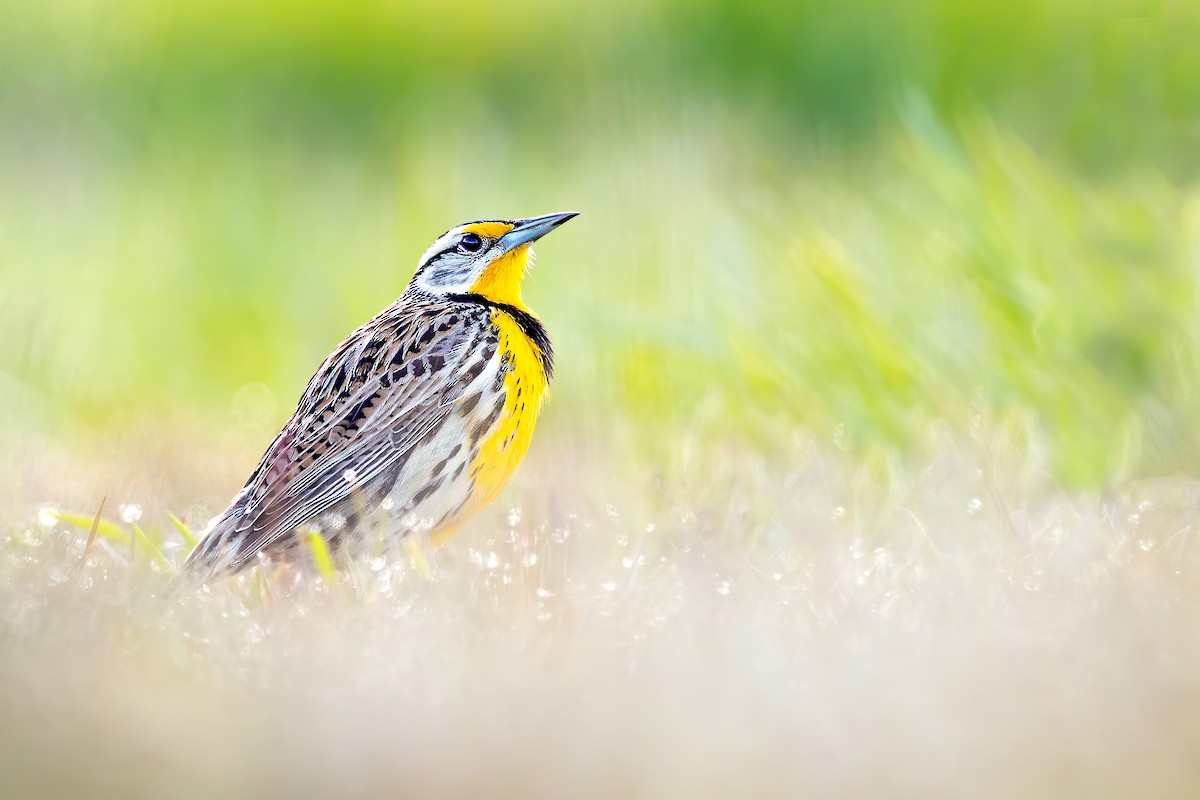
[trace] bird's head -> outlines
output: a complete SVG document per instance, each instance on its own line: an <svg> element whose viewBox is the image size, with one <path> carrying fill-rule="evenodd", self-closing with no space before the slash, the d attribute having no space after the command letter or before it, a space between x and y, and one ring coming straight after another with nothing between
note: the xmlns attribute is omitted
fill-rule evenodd
<svg viewBox="0 0 1200 800"><path fill-rule="evenodd" d="M422 257L412 282L413 288L439 296L461 294L477 295L494 302L511 305L524 309L520 292L522 281L532 254L532 243L575 216L578 212L567 212L511 221L490 220L466 223L451 229L434 241Z"/></svg>

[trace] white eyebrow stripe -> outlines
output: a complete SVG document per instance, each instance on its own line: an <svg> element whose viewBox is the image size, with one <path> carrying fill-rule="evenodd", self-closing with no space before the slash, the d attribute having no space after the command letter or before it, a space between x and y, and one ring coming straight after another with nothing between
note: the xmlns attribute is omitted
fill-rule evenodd
<svg viewBox="0 0 1200 800"><path fill-rule="evenodd" d="M457 246L458 240L462 235L466 227L485 223L512 224L511 220L487 219L481 219L464 223L452 228L434 241L424 253L418 263L418 268L426 266L430 261L447 250ZM495 241L487 236L483 236L484 241Z"/></svg>
<svg viewBox="0 0 1200 800"><path fill-rule="evenodd" d="M456 240L461 234L461 226L450 230L434 241L422 256L419 262L419 266L423 267L429 263L432 259L456 245L451 245L450 242Z"/></svg>

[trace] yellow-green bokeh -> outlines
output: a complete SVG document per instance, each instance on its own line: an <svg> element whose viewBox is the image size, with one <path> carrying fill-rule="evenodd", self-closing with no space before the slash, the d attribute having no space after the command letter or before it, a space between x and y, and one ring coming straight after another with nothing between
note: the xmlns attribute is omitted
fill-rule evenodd
<svg viewBox="0 0 1200 800"><path fill-rule="evenodd" d="M1194 177L1200 164L1200 14L1184 3L919 2L746 4L728 2L466 3L5 2L0 56L0 440L14 453L49 439L84 448L146 413L205 432L230 428L244 386L266 385L271 424L281 421L312 370L338 339L400 293L428 240L464 219L580 209L582 217L544 243L527 295L556 336L560 366L547 428L562 441L588 436L666 463L683 437L753 446L770 459L783 454L779 432L804 427L861 453L913 454L935 419L967 431L982 418L1048 442L1057 479L1096 487L1126 474L1197 470L1196 246L1200 220Z"/></svg>

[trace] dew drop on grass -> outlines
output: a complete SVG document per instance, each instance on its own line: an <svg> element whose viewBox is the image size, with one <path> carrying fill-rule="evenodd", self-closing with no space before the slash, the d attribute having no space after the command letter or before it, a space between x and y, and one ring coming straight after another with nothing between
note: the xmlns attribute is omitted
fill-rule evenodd
<svg viewBox="0 0 1200 800"><path fill-rule="evenodd" d="M844 518L846 513L845 508L839 505L834 507L831 513L831 520L836 522Z"/></svg>
<svg viewBox="0 0 1200 800"><path fill-rule="evenodd" d="M616 583L612 581L607 581L602 584L602 588L607 592L611 592L615 591L616 587Z"/></svg>
<svg viewBox="0 0 1200 800"><path fill-rule="evenodd" d="M718 580L715 587L716 593L723 596L729 595L731 591L731 583L727 580Z"/></svg>
<svg viewBox="0 0 1200 800"><path fill-rule="evenodd" d="M514 507L509 510L507 517L507 522L510 527L515 527L521 522L522 510L518 507Z"/></svg>
<svg viewBox="0 0 1200 800"><path fill-rule="evenodd" d="M119 515L123 522L130 524L138 522L142 517L142 509L140 505L129 503L131 504L122 504L119 509Z"/></svg>
<svg viewBox="0 0 1200 800"><path fill-rule="evenodd" d="M54 527L58 522L56 509L49 506L42 506L38 512L38 523L44 527L49 528Z"/></svg>
<svg viewBox="0 0 1200 800"><path fill-rule="evenodd" d="M656 527L654 523L648 523L645 528L646 533L651 533L655 531Z"/></svg>
<svg viewBox="0 0 1200 800"><path fill-rule="evenodd" d="M529 552L531 553L526 553L522 559L522 563L526 566L533 566L537 564L538 560L538 555L535 553Z"/></svg>
<svg viewBox="0 0 1200 800"><path fill-rule="evenodd" d="M879 571L885 571L890 570L892 563L891 555L885 548L880 547L873 550L872 555L873 568Z"/></svg>
<svg viewBox="0 0 1200 800"><path fill-rule="evenodd" d="M376 584L378 591L386 596L390 596L393 591L393 569L387 568L380 571L377 576L377 580Z"/></svg>
<svg viewBox="0 0 1200 800"><path fill-rule="evenodd" d="M537 596L542 599L546 599L553 596L552 592L544 588L538 588L536 591Z"/></svg>
<svg viewBox="0 0 1200 800"><path fill-rule="evenodd" d="M1140 539L1138 543L1139 549L1145 552L1150 551L1154 546L1153 540L1149 539Z"/></svg>
<svg viewBox="0 0 1200 800"><path fill-rule="evenodd" d="M970 500L967 505L967 513L971 515L977 514L982 508L982 503L981 499L976 497Z"/></svg>
<svg viewBox="0 0 1200 800"><path fill-rule="evenodd" d="M486 567L489 569L496 569L499 565L499 557L497 553L493 552L489 552L486 561Z"/></svg>

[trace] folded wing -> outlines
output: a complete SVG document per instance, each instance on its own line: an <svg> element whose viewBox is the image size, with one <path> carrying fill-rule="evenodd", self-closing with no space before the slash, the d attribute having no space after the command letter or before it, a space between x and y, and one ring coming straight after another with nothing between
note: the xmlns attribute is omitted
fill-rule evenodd
<svg viewBox="0 0 1200 800"><path fill-rule="evenodd" d="M239 570L257 554L305 524L351 500L354 491L370 493L386 476L394 474L418 445L440 427L469 382L471 362L480 360L487 326L457 305L424 306L419 312L396 305L349 336L322 364L306 389L293 416L278 435L241 492L189 558L184 570L201 570L206 577Z"/></svg>

